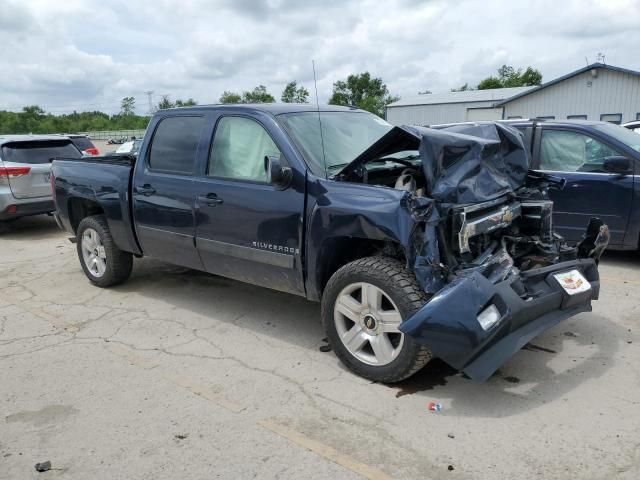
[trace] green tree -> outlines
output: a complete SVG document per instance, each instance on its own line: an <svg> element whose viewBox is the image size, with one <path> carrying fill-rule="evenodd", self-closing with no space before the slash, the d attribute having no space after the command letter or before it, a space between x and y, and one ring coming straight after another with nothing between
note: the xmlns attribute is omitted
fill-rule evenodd
<svg viewBox="0 0 640 480"><path fill-rule="evenodd" d="M540 71L531 67L527 67L527 68L521 76L521 78L525 86L541 85L542 81L542 75Z"/></svg>
<svg viewBox="0 0 640 480"><path fill-rule="evenodd" d="M223 104L228 104L241 103L242 99L241 95L237 93L229 91L224 91L220 97L219 102Z"/></svg>
<svg viewBox="0 0 640 480"><path fill-rule="evenodd" d="M503 88L503 85L499 78L491 76L484 79L477 85L477 89L480 90L490 89Z"/></svg>
<svg viewBox="0 0 640 480"><path fill-rule="evenodd" d="M172 103L168 95L162 95L161 99L157 106L158 110L173 108L175 106L173 102Z"/></svg>
<svg viewBox="0 0 640 480"><path fill-rule="evenodd" d="M124 97L121 102L121 105L120 114L126 116L134 115L135 111L135 98L131 96L127 96L129 97Z"/></svg>
<svg viewBox="0 0 640 480"><path fill-rule="evenodd" d="M75 111L69 114L55 115L45 112L40 106L27 106L19 112L0 111L0 134L46 133L68 133L90 131L127 129L145 129L149 121L149 117L132 114L127 116L120 113L110 116L106 113L97 111L87 112L79 112Z"/></svg>
<svg viewBox="0 0 640 480"><path fill-rule="evenodd" d="M186 100L176 99L175 103L175 107L180 107L193 106L197 105L197 103L193 98L189 98Z"/></svg>
<svg viewBox="0 0 640 480"><path fill-rule="evenodd" d="M292 81L287 84L284 89L281 96L281 101L285 103L308 103L308 99L309 93L307 89L303 86L298 86L296 81Z"/></svg>
<svg viewBox="0 0 640 480"><path fill-rule="evenodd" d="M491 76L484 79L477 86L478 90L489 89L540 85L542 81L542 75L540 71L529 66L523 73L522 68L515 69L513 66L503 65L498 70L498 76Z"/></svg>
<svg viewBox="0 0 640 480"><path fill-rule="evenodd" d="M272 95L268 93L264 85L259 85L251 91L247 91L243 92L242 99L242 103L274 103L275 99Z"/></svg>
<svg viewBox="0 0 640 480"><path fill-rule="evenodd" d="M334 83L332 95L328 104L350 106L352 105L375 114L381 117L384 117L386 105L398 100L400 98L390 95L386 85L383 82L381 78L372 78L369 72L365 72L360 74L352 74L347 77L346 82L341 80Z"/></svg>
<svg viewBox="0 0 640 480"><path fill-rule="evenodd" d="M237 103L274 103L275 99L272 95L268 93L264 85L259 85L259 86L250 91L244 91L241 95L235 92L225 90L219 99L219 102L224 104Z"/></svg>

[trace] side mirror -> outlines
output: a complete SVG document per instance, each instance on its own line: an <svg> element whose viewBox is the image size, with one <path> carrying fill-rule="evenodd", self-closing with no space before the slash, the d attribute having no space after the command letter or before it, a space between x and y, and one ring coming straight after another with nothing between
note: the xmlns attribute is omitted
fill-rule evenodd
<svg viewBox="0 0 640 480"><path fill-rule="evenodd" d="M281 158L273 156L265 156L264 161L265 174L267 183L271 184L280 190L286 189L290 185L292 178L292 172L291 168L282 166Z"/></svg>
<svg viewBox="0 0 640 480"><path fill-rule="evenodd" d="M619 174L626 174L631 173L631 163L629 159L623 156L610 156L605 158L603 164L603 170L608 173Z"/></svg>

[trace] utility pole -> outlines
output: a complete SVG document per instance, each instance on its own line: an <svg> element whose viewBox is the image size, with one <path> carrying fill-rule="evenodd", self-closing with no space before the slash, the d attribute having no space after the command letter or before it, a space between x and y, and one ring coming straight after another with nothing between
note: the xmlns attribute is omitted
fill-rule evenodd
<svg viewBox="0 0 640 480"><path fill-rule="evenodd" d="M152 98L154 91L148 90L149 91L145 91L145 93L148 97L148 114L151 116L153 113L153 103Z"/></svg>

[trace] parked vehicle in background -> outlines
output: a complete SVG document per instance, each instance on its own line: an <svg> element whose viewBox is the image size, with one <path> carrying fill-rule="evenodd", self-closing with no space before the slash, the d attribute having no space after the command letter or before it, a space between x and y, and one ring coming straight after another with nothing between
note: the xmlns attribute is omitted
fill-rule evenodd
<svg viewBox="0 0 640 480"><path fill-rule="evenodd" d="M621 250L635 250L640 248L640 135L620 126L608 122L579 120L511 120L503 122L522 131L532 158L531 168L566 179L565 189L549 191L549 196L554 202L553 228L571 243L581 242L585 224L592 217L599 217L609 226L611 237L608 249ZM436 128L454 131L473 125L468 123L433 126ZM477 122L477 126L491 122Z"/></svg>
<svg viewBox="0 0 640 480"><path fill-rule="evenodd" d="M0 221L5 221L25 216L49 213L55 209L52 197L50 181L51 158L56 157L62 157L81 158L82 154L69 138L53 135L13 135L9 136L0 136Z"/></svg>
<svg viewBox="0 0 640 480"><path fill-rule="evenodd" d="M100 155L98 150L87 135L75 134L64 134L63 136L68 137L79 150L86 155L93 155L91 156Z"/></svg>
<svg viewBox="0 0 640 480"><path fill-rule="evenodd" d="M135 140L128 141L124 143L115 150L115 154L128 154L137 155L138 152L142 143L142 139L133 139Z"/></svg>
<svg viewBox="0 0 640 480"><path fill-rule="evenodd" d="M636 133L640 133L640 120L635 120L637 121L633 121L620 125L623 126L623 127L633 131Z"/></svg>
<svg viewBox="0 0 640 480"><path fill-rule="evenodd" d="M520 132L506 125L494 124L472 136L421 128L393 127L379 117L355 108L278 104L204 106L162 110L153 116L139 154L54 161L52 175L58 222L76 238L78 258L88 280L104 288L127 280L134 256L152 256L164 261L299 295L322 303L322 317L329 342L341 361L356 373L374 381L395 382L414 374L435 355L476 380L484 380L536 335L578 312L589 311L599 292L597 260L608 241L607 227L598 221L589 222L587 238L578 248L570 247L552 232L552 205L545 193L559 182L545 175L529 175L529 159Z"/></svg>

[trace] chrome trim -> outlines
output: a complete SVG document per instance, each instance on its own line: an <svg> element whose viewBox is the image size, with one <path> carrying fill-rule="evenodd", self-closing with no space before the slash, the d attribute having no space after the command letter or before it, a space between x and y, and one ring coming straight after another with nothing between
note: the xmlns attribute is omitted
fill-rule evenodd
<svg viewBox="0 0 640 480"><path fill-rule="evenodd" d="M267 264L279 267L293 269L295 256L271 251L242 246L200 237L196 237L196 247L207 252Z"/></svg>
<svg viewBox="0 0 640 480"><path fill-rule="evenodd" d="M471 221L467 221L467 215L470 211L479 210L475 208L469 211L466 207L460 214L461 224L458 234L458 246L461 253L465 253L470 252L469 239L474 236L485 233L489 233L498 229L506 227L510 225L514 219L521 216L521 204L518 202L514 202L491 212L477 219Z"/></svg>

